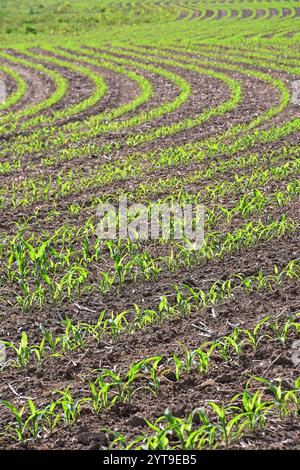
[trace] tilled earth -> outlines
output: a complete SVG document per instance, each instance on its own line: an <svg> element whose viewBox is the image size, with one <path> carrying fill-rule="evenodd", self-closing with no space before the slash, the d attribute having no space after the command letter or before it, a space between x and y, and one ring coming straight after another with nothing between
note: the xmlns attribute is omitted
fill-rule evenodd
<svg viewBox="0 0 300 470"><path fill-rule="evenodd" d="M186 120L194 120L207 109L221 105L230 99L231 91L221 80L188 69L178 51L177 65L165 65L162 59L168 57L167 46L155 62L149 61L145 50L140 58L132 57L126 47L119 52L108 47L102 49L90 46L89 52L106 52L117 58L134 60L138 63L127 67L150 82L153 90L150 100L114 120L120 122L172 102L180 93L179 87L161 75L138 67L139 62L163 68L181 77L189 84L191 92L186 101L177 109L120 131L109 132L73 141L23 156L20 168L0 176L6 197L11 196L14 186L19 197L23 194L21 184L26 178L54 178L76 169L74 179L89 178L108 161L125 160L132 154L140 154L145 173L96 187L78 187L77 191L64 196L56 195L19 207L7 201L2 210L0 225L2 239L16 235L16 224L31 220L25 234L54 233L63 223L81 227L94 214L93 199L137 189L138 184L176 176L180 178L199 170L205 171L214 161L227 160L233 156L222 152L198 162L194 160L164 168L153 165L146 157L165 148L193 144L221 135L229 146L235 138L225 133L234 126L241 125L240 135L245 135L249 123L280 104L280 90L266 80L211 64L213 70L226 74L242 87L241 101L230 111L213 116L205 122L131 147L127 139L133 135L144 134L164 126L171 126ZM58 390L67 390L80 398L88 395L89 381L96 378L99 368L109 369L125 375L132 364L151 356L162 356L164 366L174 353L182 355L181 343L190 350L232 333L235 327L250 329L267 316L282 323L300 311L299 278L285 278L281 284L249 293L239 287L231 299L225 299L205 308L195 308L187 317L164 319L131 334L124 332L115 338L105 334L98 341L88 336L84 345L57 357L49 354L40 362L34 355L25 367L4 367L1 372L0 397L13 403L19 408L30 398L41 407L50 403ZM299 197L295 197L284 205L272 203L261 213L255 212L246 218L237 216L228 222L221 220L214 229L224 233L233 232L247 222L266 223L286 215L295 221L295 231L247 246L215 258L204 259L190 266L182 265L171 272L164 267L156 280L145 281L140 275L134 282L127 277L123 286L114 285L106 295L99 291L100 271L113 269L108 250L103 250L101 260L89 264L89 283L94 289L71 301L65 300L59 305L48 298L42 308L33 307L30 312L21 312L15 298L20 287L5 281L5 262L1 259L0 295L1 307L0 339L19 344L21 332L26 331L32 345L41 341L41 324L56 337L63 334L62 322L67 316L74 323L81 322L95 324L103 310L118 313L138 305L143 308L156 309L163 295L176 303L175 285L186 285L208 291L215 281L230 279L236 275L253 276L262 271L265 276L274 274L274 267L280 271L291 261L300 258L299 236L300 208ZM4 449L108 449L115 432L123 433L128 443L138 435L150 432L144 419L153 422L169 408L174 417L185 418L195 409L207 406L210 401L228 404L236 394L242 392L250 377L264 377L271 381L281 381L284 389L290 389L299 375L300 365L293 360L294 345L299 336L296 330L292 330L283 349L279 341L263 339L256 350L245 346L240 354L234 354L226 361L213 354L207 372L201 373L193 370L177 382L172 371L161 369L159 389L155 395L145 387L139 387L128 403L120 403L96 413L87 402L83 405L80 415L72 425L60 422L54 433L16 443L3 432L10 420L10 415L6 408L0 406L0 447ZM106 110L110 111L136 98L141 93L136 83L127 76L108 70L99 63L98 67L75 57L74 62L104 77L108 90L98 103L73 116L67 116L52 124L57 132L70 122L80 122L84 130L85 120ZM246 428L242 437L230 443L232 449L300 449L300 427L298 418L294 413L284 417L274 412L264 428L252 430ZM31 51L42 55L40 60L30 58L13 48L4 50L14 56L42 64L58 72L68 81L69 87L62 100L41 113L46 117L86 100L94 91L94 85L88 77L75 72L66 67L47 63L47 56L51 55L63 61L64 48L58 48L56 55L39 47L32 47ZM19 72L29 86L21 100L10 109L14 112L32 106L50 96L56 88L50 78L37 71L1 58L1 63ZM292 65L290 71L276 70L277 61L272 60L273 68L244 63L241 51L233 62L220 55L219 64L234 64L244 70L263 72L282 82L290 93L297 75ZM49 167L42 162L46 155L55 158L60 150L80 147L88 142L99 146L116 142L120 145L111 151L87 157L59 160ZM296 131L270 142L254 142L246 152L260 155L298 145L300 133ZM265 131L281 126L294 119L298 108L290 101L284 109L259 123L254 132ZM22 136L30 136L30 128L23 132L18 130L0 139L5 161L13 161L15 152L8 146ZM221 205L232 208L243 195L241 190L204 201L208 209ZM287 174L285 178L270 180L260 186L259 190L270 193L285 189L287 184L300 176ZM230 182L241 173L248 177L255 168L237 168L220 175L220 181ZM170 246L148 243L146 248L155 259L170 254ZM185 187L186 192L203 194L204 186L215 183L208 178ZM187 59L192 59L201 66L201 47L195 49L195 53L184 52ZM2 72L9 95L15 91L15 83ZM85 209L74 216L68 208L76 202ZM154 195L153 200L172 195L171 189ZM178 19L184 22L190 13L183 11ZM258 168L265 172L270 166L262 161ZM253 10L243 10L243 18L249 18ZM220 10L216 18L221 21L226 12ZM50 219L48 214L55 209L58 215ZM245 153L243 149L233 154L238 158ZM256 18L263 16L265 10L257 10ZM199 11L195 10L191 19L197 19ZM270 16L276 16L277 10L270 9ZM211 18L211 10L207 10L205 17ZM286 163L284 155L277 165ZM19 121L26 122L27 115Z"/></svg>

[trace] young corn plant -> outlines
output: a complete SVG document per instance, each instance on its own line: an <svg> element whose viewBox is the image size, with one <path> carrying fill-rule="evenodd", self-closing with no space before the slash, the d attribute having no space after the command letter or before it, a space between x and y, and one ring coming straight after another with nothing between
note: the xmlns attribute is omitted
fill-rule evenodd
<svg viewBox="0 0 300 470"><path fill-rule="evenodd" d="M117 382L113 381L109 383L105 381L106 376L99 375L95 382L89 382L89 386L92 398L92 406L94 410L98 413L100 412L102 408L107 409L115 404L119 398L119 394L110 395L110 390L113 389L116 383L119 384L119 377Z"/></svg>
<svg viewBox="0 0 300 470"><path fill-rule="evenodd" d="M267 389L274 397L274 401L279 410L280 416L282 418L283 418L288 414L289 410L287 404L288 406L288 401L286 393L282 389L282 382L280 379L277 384L272 382L267 379L263 377L255 377L257 376L253 377L254 380L266 385Z"/></svg>
<svg viewBox="0 0 300 470"><path fill-rule="evenodd" d="M123 257L120 253L120 251L119 246L116 246L113 241L110 241L106 243L109 249L110 255L110 256L114 263L114 269L118 278L119 286L122 287L125 281L127 273L131 270L133 264L133 260L129 260L126 264L125 260L129 257L126 253Z"/></svg>
<svg viewBox="0 0 300 470"><path fill-rule="evenodd" d="M271 336L263 333L261 331L265 325L269 323L271 316L267 316L263 318L255 325L255 326L252 332L249 330L244 329L240 329L240 332L244 334L246 337L244 341L243 339L243 343L247 343L251 345L255 351L257 349L259 345L264 339L267 340L272 339Z"/></svg>
<svg viewBox="0 0 300 470"><path fill-rule="evenodd" d="M69 387L63 391L56 390L52 393L60 395L60 397L55 401L56 406L61 409L61 415L65 422L69 424L74 424L76 420L81 414L81 408L83 404L90 401L91 399L90 397L86 397L79 399L75 400L71 394L70 394Z"/></svg>
<svg viewBox="0 0 300 470"><path fill-rule="evenodd" d="M18 367L22 367L27 365L30 359L32 352L32 347L29 346L28 338L27 334L24 330L21 334L21 338L19 346L17 346L12 342L7 341L3 341L3 344L6 348L11 349L16 357L16 360L12 362L14 363L13 364Z"/></svg>
<svg viewBox="0 0 300 470"><path fill-rule="evenodd" d="M271 412L274 407L274 403L270 401L263 401L263 394L261 390L258 390L252 394L249 390L249 381L245 387L243 392L236 395L232 398L233 409L237 410L244 414L244 419L241 425L240 430L241 432L246 426L253 431L257 426L262 429L265 425L266 421L266 418ZM240 405L235 403L240 402Z"/></svg>
<svg viewBox="0 0 300 470"><path fill-rule="evenodd" d="M240 435L240 429L238 429L237 433L233 432L234 427L237 426L244 416L244 413L240 413L231 417L232 411L231 406L218 405L217 403L211 401L207 403L213 411L217 419L216 429L218 434L220 434L221 438L227 448L231 441L238 435Z"/></svg>
<svg viewBox="0 0 300 470"><path fill-rule="evenodd" d="M196 366L199 373L203 374L207 372L209 367L209 363L210 357L209 359L209 354L205 353L200 347L192 352L193 360L193 364Z"/></svg>
<svg viewBox="0 0 300 470"><path fill-rule="evenodd" d="M157 374L157 368L162 359L162 356L154 356L142 360L131 366L128 372L125 377L122 387L122 391L121 396L122 401L130 404L133 395L141 390L149 390L152 394L156 394L157 390L159 386L159 382ZM141 379L145 379L145 373L149 373L150 370L150 378L152 381L148 382L148 385L141 384L135 387L135 382L139 383Z"/></svg>
<svg viewBox="0 0 300 470"><path fill-rule="evenodd" d="M277 318L275 322L270 324L270 327L275 334L275 336L279 342L282 349L284 349L289 335L290 329L295 328L297 332L297 323L291 318L289 318L284 324L282 327L279 324L279 320L278 322Z"/></svg>
<svg viewBox="0 0 300 470"><path fill-rule="evenodd" d="M2 435L9 435L10 438L16 441L23 442L29 439L36 439L41 436L43 428L42 420L47 409L38 410L32 400L28 398L27 405L27 409L25 405L18 409L10 402L6 400L0 400L0 404L10 411L13 421L5 426L5 431Z"/></svg>
<svg viewBox="0 0 300 470"><path fill-rule="evenodd" d="M64 333L61 337L59 342L61 346L63 352L69 350L71 351L78 347L83 348L85 345L85 335L83 329L78 325L74 325L68 316L61 322L65 329Z"/></svg>
<svg viewBox="0 0 300 470"><path fill-rule="evenodd" d="M56 413L57 403L55 402L51 402L46 409L43 419L45 428L50 435L53 434L58 425L58 424L62 417L60 413Z"/></svg>
<svg viewBox="0 0 300 470"><path fill-rule="evenodd" d="M44 345L47 346L50 350L51 355L55 356L59 356L62 355L58 352L60 348L59 348L63 340L62 336L54 337L52 332L44 327L40 325L40 329L42 333L42 340Z"/></svg>

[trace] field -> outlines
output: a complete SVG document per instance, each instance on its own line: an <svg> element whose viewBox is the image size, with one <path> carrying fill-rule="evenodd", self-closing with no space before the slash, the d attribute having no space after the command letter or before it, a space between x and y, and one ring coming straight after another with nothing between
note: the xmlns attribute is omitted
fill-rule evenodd
<svg viewBox="0 0 300 470"><path fill-rule="evenodd" d="M300 5L299 1L175 0L135 0L125 3L116 0L35 1L0 0L0 84L6 96L0 100L0 322L0 449L300 449L300 288L300 155ZM205 207L204 241L200 249L190 249L183 240L162 236L146 239L139 236L106 240L98 236L98 206L117 206L124 197L131 204Z"/></svg>

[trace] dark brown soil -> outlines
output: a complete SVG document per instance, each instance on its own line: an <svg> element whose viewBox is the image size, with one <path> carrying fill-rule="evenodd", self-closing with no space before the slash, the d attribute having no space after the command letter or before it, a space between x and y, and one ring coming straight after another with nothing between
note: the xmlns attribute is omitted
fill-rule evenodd
<svg viewBox="0 0 300 470"><path fill-rule="evenodd" d="M51 79L43 74L37 71L32 69L28 69L21 65L16 63L12 63L3 61L3 64L10 67L21 75L27 84L27 89L25 94L23 98L8 111L7 109L6 114L10 111L18 111L38 103L46 99L53 93L54 89L54 85Z"/></svg>

